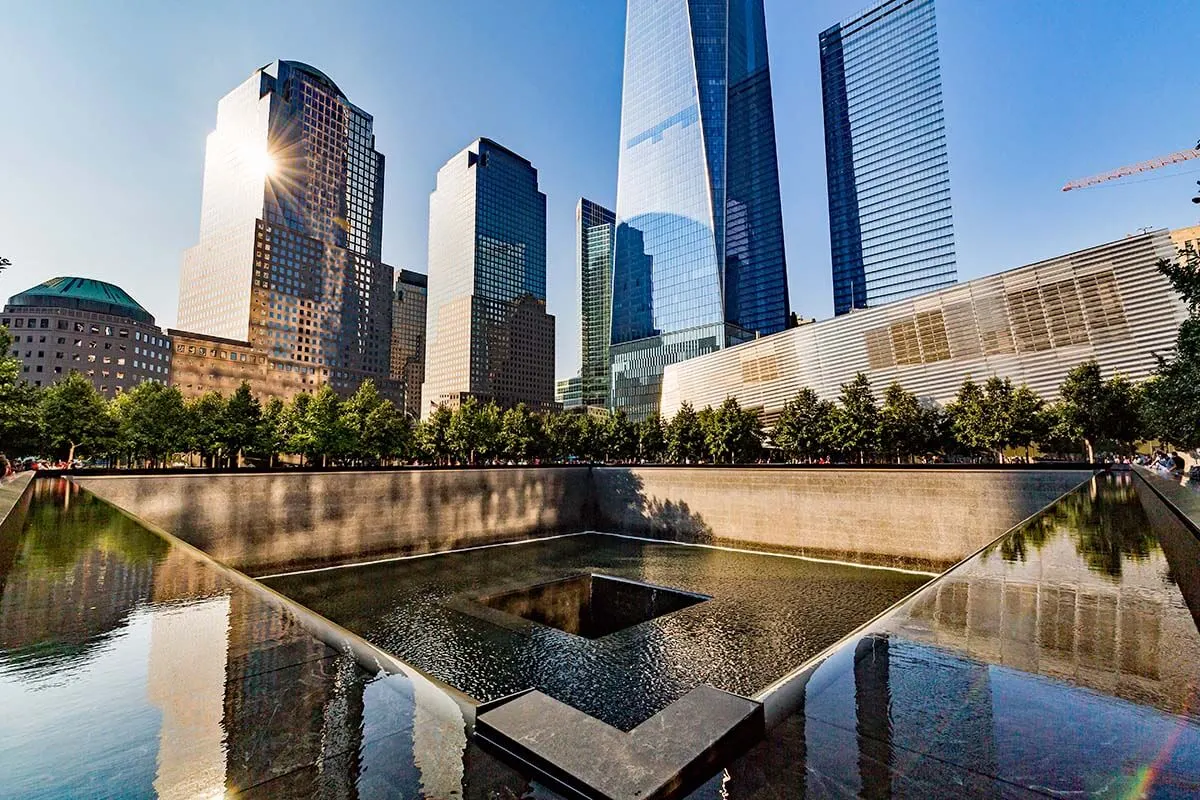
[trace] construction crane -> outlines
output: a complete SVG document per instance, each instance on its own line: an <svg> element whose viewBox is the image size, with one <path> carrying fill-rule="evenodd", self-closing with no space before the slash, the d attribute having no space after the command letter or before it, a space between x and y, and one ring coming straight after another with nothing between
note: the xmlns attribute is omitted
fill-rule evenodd
<svg viewBox="0 0 1200 800"><path fill-rule="evenodd" d="M1109 181L1179 163L1193 159L1200 158L1200 140L1194 148L1180 151L1161 157L1126 166L1101 174L1069 182L1061 189L1065 192L1094 186Z"/></svg>

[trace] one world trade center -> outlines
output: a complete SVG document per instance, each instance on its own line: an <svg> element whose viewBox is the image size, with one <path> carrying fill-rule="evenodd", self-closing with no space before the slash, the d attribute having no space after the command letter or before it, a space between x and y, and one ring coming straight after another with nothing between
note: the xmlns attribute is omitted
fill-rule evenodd
<svg viewBox="0 0 1200 800"><path fill-rule="evenodd" d="M628 0L613 275L611 360L612 404L636 421L658 411L664 366L784 329L788 318L788 298L772 100L762 0Z"/></svg>

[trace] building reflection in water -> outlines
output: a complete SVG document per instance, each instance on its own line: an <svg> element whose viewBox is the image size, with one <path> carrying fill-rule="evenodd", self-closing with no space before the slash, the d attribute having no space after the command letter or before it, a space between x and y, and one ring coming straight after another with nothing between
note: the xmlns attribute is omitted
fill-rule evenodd
<svg viewBox="0 0 1200 800"><path fill-rule="evenodd" d="M978 660L1045 676L1174 713L1195 712L1200 646L1195 609L1200 609L1200 542L1158 502L1145 502L1129 476L1119 476L1074 495L939 582L886 624L885 629L910 639L952 649Z"/></svg>
<svg viewBox="0 0 1200 800"><path fill-rule="evenodd" d="M160 710L162 717L158 740L157 767L154 787L159 797L167 800L219 796L225 785L226 754L223 725L229 598L218 597L176 607L154 606L152 612L147 693L150 701Z"/></svg>
<svg viewBox="0 0 1200 800"><path fill-rule="evenodd" d="M177 548L124 515L61 481L38 481L22 532L7 531L0 542L0 702L8 718L0 730L0 796L214 797L233 792L272 797L462 796L464 736L462 715L449 697L418 677L371 675L354 659L313 638L284 607L237 583L192 552Z"/></svg>
<svg viewBox="0 0 1200 800"><path fill-rule="evenodd" d="M1200 660L1200 541L1150 493L1127 475L1100 478L924 590L858 638L845 644L806 675L801 708L731 766L721 798L1024 796L1020 790L1071 796L1200 797ZM695 798L718 796L707 786Z"/></svg>

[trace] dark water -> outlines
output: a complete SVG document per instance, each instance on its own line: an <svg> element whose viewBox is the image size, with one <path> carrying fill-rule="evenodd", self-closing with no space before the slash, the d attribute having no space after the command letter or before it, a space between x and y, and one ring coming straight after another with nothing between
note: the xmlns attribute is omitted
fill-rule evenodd
<svg viewBox="0 0 1200 800"><path fill-rule="evenodd" d="M926 576L592 534L274 578L264 582L404 660L482 701L533 687L619 728L630 729L702 683L744 695L754 694L929 580ZM710 599L597 638L586 638L487 608L478 598L581 574L596 573L707 595Z"/></svg>
<svg viewBox="0 0 1200 800"><path fill-rule="evenodd" d="M374 675L308 634L291 614L247 589L184 548L175 547L106 504L59 481L37 481L23 529L0 532L0 798L205 798L233 796L284 798L461 797L465 786L463 718L443 694L424 692L402 675ZM510 781L517 797L523 791L520 777Z"/></svg>
<svg viewBox="0 0 1200 800"><path fill-rule="evenodd" d="M1098 478L972 560L927 587L894 613L843 645L809 675L801 709L694 796L708 798L936 797L1200 798L1200 540L1145 488L1127 474Z"/></svg>
<svg viewBox="0 0 1200 800"><path fill-rule="evenodd" d="M1123 476L1099 479L905 602L896 612L848 640L808 675L801 708L748 753L719 771L694 797L745 800L840 797L1200 798L1200 540L1140 484ZM459 715L447 698L414 678L376 675L309 635L290 612L90 496L53 481L39 481L23 529L0 532L0 798L262 797L279 798L551 798L551 793L465 740ZM583 679L601 677L616 657L654 659L661 671L631 678L622 692L686 685L696 674L744 676L784 670L792 637L811 648L825 619L799 607L815 597L845 614L844 579L860 571L750 556L729 560L701 551L621 542L562 539L544 553L513 546L459 566L452 581L434 580L423 605L437 625L453 614L476 619L481 628L448 637L444 655L452 675L470 675L472 662L491 658L519 678L538 666L521 659L555 645L561 666ZM451 584L502 588L556 574L570 553L576 566L714 596L709 600L591 641L452 597ZM529 642L505 662L480 631L485 623ZM713 613L724 597L740 598L741 613ZM380 631L408 631L402 615L381 622ZM397 591L384 574L361 592ZM419 577L436 569L429 559L405 564ZM870 589L859 588L883 604L896 586ZM794 588L796 569L809 570L803 592ZM871 573L884 582L905 576Z"/></svg>

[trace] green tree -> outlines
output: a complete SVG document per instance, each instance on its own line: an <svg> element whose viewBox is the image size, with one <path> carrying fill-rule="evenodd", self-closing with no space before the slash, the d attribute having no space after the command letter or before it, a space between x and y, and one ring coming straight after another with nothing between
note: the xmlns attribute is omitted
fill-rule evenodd
<svg viewBox="0 0 1200 800"><path fill-rule="evenodd" d="M420 446L427 458L437 464L448 464L453 456L453 449L449 434L450 428L453 418L453 411L447 406L442 404L437 406L426 420L422 421L417 432L417 439Z"/></svg>
<svg viewBox="0 0 1200 800"><path fill-rule="evenodd" d="M282 445L280 451L301 456L306 462L311 464L310 458L315 449L315 440L311 429L307 421L313 398L311 394L305 392L295 395L282 413L277 434Z"/></svg>
<svg viewBox="0 0 1200 800"><path fill-rule="evenodd" d="M1045 402L1023 383L1013 393L1010 406L1010 424L1009 441L1011 446L1025 448L1026 461L1029 459L1031 445L1045 435Z"/></svg>
<svg viewBox="0 0 1200 800"><path fill-rule="evenodd" d="M217 391L211 391L189 400L185 404L187 439L186 448L200 456L202 465L210 467L215 466L216 460L221 450L226 406L224 398Z"/></svg>
<svg viewBox="0 0 1200 800"><path fill-rule="evenodd" d="M413 440L412 424L408 417L389 400L383 400L373 408L367 416L359 444L365 454L383 463L393 460L406 460L411 456Z"/></svg>
<svg viewBox="0 0 1200 800"><path fill-rule="evenodd" d="M623 410L618 409L609 415L604 425L603 437L605 453L609 460L628 461L635 457L638 448L637 429L629 420Z"/></svg>
<svg viewBox="0 0 1200 800"><path fill-rule="evenodd" d="M930 452L948 454L957 450L958 444L954 435L952 425L952 420L947 410L931 399L925 398L920 401L922 415L921 420L923 431L923 438L926 443L926 449Z"/></svg>
<svg viewBox="0 0 1200 800"><path fill-rule="evenodd" d="M459 464L475 464L480 450L484 446L480 403L473 397L467 397L453 412L447 432L447 439L453 456Z"/></svg>
<svg viewBox="0 0 1200 800"><path fill-rule="evenodd" d="M83 448L94 454L102 449L114 432L106 401L87 378L77 371L72 370L64 379L44 390L41 395L39 405L42 427L47 444L56 451L66 450L68 463L73 462L78 449Z"/></svg>
<svg viewBox="0 0 1200 800"><path fill-rule="evenodd" d="M1181 328L1174 351L1169 358L1160 358L1154 374L1143 386L1143 414L1146 434L1150 437L1188 450L1200 447L1200 324L1190 319Z"/></svg>
<svg viewBox="0 0 1200 800"><path fill-rule="evenodd" d="M40 423L38 411L38 390L22 379L22 364L17 358L8 355L13 341L6 328L0 327L0 446L9 450L8 456L36 450L40 439Z"/></svg>
<svg viewBox="0 0 1200 800"><path fill-rule="evenodd" d="M666 451L666 443L662 418L655 412L637 424L637 432L638 456L643 462L654 463L662 460Z"/></svg>
<svg viewBox="0 0 1200 800"><path fill-rule="evenodd" d="M1178 250L1176 259L1160 259L1156 265L1161 273L1165 275L1187 306L1191 319L1200 318L1200 252L1190 245Z"/></svg>
<svg viewBox="0 0 1200 800"><path fill-rule="evenodd" d="M1103 422L1103 409L1105 405L1104 388L1099 365L1094 359L1077 366L1070 371L1060 388L1059 423L1063 435L1083 442L1088 462L1094 461L1094 445L1102 434Z"/></svg>
<svg viewBox="0 0 1200 800"><path fill-rule="evenodd" d="M1004 450L1014 443L1018 432L1016 414L1017 390L1013 387L1010 379L991 376L982 387L969 378L965 380L950 410L954 434L958 442L971 453L986 452L999 462L1004 460ZM1030 399L1022 394L1021 402L1025 403Z"/></svg>
<svg viewBox="0 0 1200 800"><path fill-rule="evenodd" d="M891 457L895 458L897 463L911 461L916 454L925 452L928 445L925 412L921 406L916 395L904 389L897 383L892 383L885 392L883 405L880 411L880 426L881 444Z"/></svg>
<svg viewBox="0 0 1200 800"><path fill-rule="evenodd" d="M987 399L982 387L968 376L960 387L955 399L947 409L951 429L956 443L970 453L975 454L982 450L991 450L987 430Z"/></svg>
<svg viewBox="0 0 1200 800"><path fill-rule="evenodd" d="M668 460L674 463L696 463L704 457L706 450L705 440L699 417L689 402L684 402L665 427L665 436L667 456Z"/></svg>
<svg viewBox="0 0 1200 800"><path fill-rule="evenodd" d="M860 463L865 463L867 457L878 450L880 434L880 419L879 410L866 374L858 373L853 381L842 385L839 405L834 416L833 437L839 449L848 454L857 454Z"/></svg>
<svg viewBox="0 0 1200 800"><path fill-rule="evenodd" d="M1173 352L1168 356L1160 356L1152 378L1143 385L1143 416L1145 433L1154 438L1188 450L1200 447L1200 254L1190 246L1179 251L1176 259L1158 261L1158 266L1188 306L1189 316L1180 327Z"/></svg>
<svg viewBox="0 0 1200 800"><path fill-rule="evenodd" d="M705 430L705 445L716 463L745 463L757 460L761 453L763 435L761 424L757 410L743 410L735 397L728 396L722 404L712 412Z"/></svg>
<svg viewBox="0 0 1200 800"><path fill-rule="evenodd" d="M268 466L275 466L277 462L279 453L287 450L287 445L284 426L286 414L286 405L279 397L272 397L263 407L261 420L257 437L253 449L253 456L266 459Z"/></svg>
<svg viewBox="0 0 1200 800"><path fill-rule="evenodd" d="M375 457L373 448L368 444L370 415L384 402L372 379L367 379L360 384L354 395L343 403L341 409L341 421L346 437L345 446L347 455L354 460L363 460Z"/></svg>
<svg viewBox="0 0 1200 800"><path fill-rule="evenodd" d="M232 466L237 468L244 452L252 449L261 438L262 412L261 406L257 398L253 396L248 382L243 381L226 403L222 417L221 434L221 445Z"/></svg>
<svg viewBox="0 0 1200 800"><path fill-rule="evenodd" d="M706 406L697 411L697 419L701 433L701 447L700 454L698 458L699 461L708 462L713 460L713 455L709 447L709 435L715 424L714 416L715 412L711 406Z"/></svg>
<svg viewBox="0 0 1200 800"><path fill-rule="evenodd" d="M573 457L581 457L579 438L579 428L574 420L577 415L562 413L548 413L542 417L542 425L544 433L546 455L552 460L558 462L564 462L569 460Z"/></svg>
<svg viewBox="0 0 1200 800"><path fill-rule="evenodd" d="M814 461L827 451L832 438L833 420L837 407L830 401L821 401L814 390L806 387L800 390L792 400L786 402L771 434L772 443L780 449L789 460Z"/></svg>
<svg viewBox="0 0 1200 800"><path fill-rule="evenodd" d="M479 448L478 455L481 460L492 461L499 458L502 446L501 431L503 412L495 402L490 401L480 406L478 427L479 441Z"/></svg>
<svg viewBox="0 0 1200 800"><path fill-rule="evenodd" d="M156 382L146 381L118 396L111 404L111 410L116 422L120 450L135 459L145 460L152 465L165 464L170 456L187 448L187 415L182 395L177 387L169 387Z"/></svg>
<svg viewBox="0 0 1200 800"><path fill-rule="evenodd" d="M343 420L341 412L342 402L330 385L326 384L321 386L308 404L302 423L308 432L310 447L308 454L310 462L319 461L321 466L327 466L331 461L340 457L346 453L351 440L351 435Z"/></svg>
<svg viewBox="0 0 1200 800"><path fill-rule="evenodd" d="M530 462L538 455L541 434L539 421L524 402L516 406L508 409L503 413L500 426L501 454L503 458L518 462Z"/></svg>
<svg viewBox="0 0 1200 800"><path fill-rule="evenodd" d="M590 462L602 462L606 458L608 450L606 421L589 413L578 413L569 415L576 429L577 455Z"/></svg>
<svg viewBox="0 0 1200 800"><path fill-rule="evenodd" d="M1012 412L1014 389L1010 379L992 375L984 384L984 398L982 436L984 448L995 454L997 461L1004 462L1004 450L1010 445L1013 431Z"/></svg>
<svg viewBox="0 0 1200 800"><path fill-rule="evenodd" d="M1128 454L1134 450L1135 444L1143 438L1145 428L1142 419L1143 387L1118 374L1106 381L1104 388L1104 400L1105 404L1102 434L1106 444L1116 451Z"/></svg>

